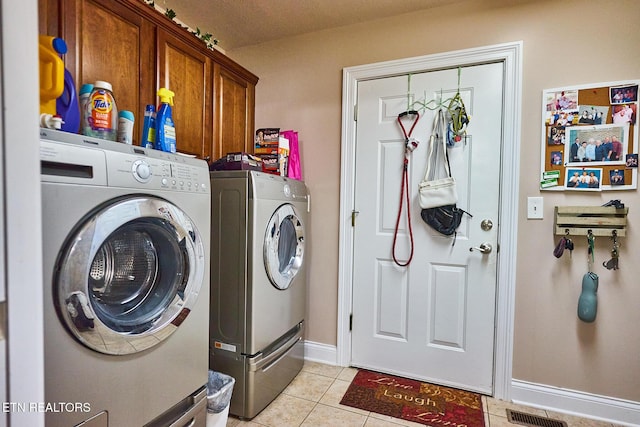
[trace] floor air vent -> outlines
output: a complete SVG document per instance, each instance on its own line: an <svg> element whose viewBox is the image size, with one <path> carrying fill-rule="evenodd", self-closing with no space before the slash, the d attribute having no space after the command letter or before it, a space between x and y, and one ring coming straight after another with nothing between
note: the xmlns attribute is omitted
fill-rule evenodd
<svg viewBox="0 0 640 427"><path fill-rule="evenodd" d="M519 424L527 426L544 427L568 427L566 422L552 419L546 417L534 415L507 409L507 416L510 423Z"/></svg>

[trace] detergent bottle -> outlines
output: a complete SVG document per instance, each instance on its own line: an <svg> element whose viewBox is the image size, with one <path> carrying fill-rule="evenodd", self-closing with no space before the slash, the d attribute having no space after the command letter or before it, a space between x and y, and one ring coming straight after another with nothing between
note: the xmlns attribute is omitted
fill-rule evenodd
<svg viewBox="0 0 640 427"><path fill-rule="evenodd" d="M109 82L103 81L96 81L88 101L87 110L87 120L88 126L86 130L87 135L107 140L116 141L118 120L118 111L112 90L112 86Z"/></svg>
<svg viewBox="0 0 640 427"><path fill-rule="evenodd" d="M57 114L56 107L56 100L64 92L65 78L65 68L61 55L67 53L67 45L63 39L51 36L43 35L39 35L39 69L40 91L40 113L54 116Z"/></svg>
<svg viewBox="0 0 640 427"><path fill-rule="evenodd" d="M156 141L155 148L158 150L175 153L176 151L176 132L172 116L172 111L174 92L173 92L166 88L160 88L157 93L160 98L161 103L156 116Z"/></svg>
<svg viewBox="0 0 640 427"><path fill-rule="evenodd" d="M79 98L76 92L74 79L69 71L65 67L64 74L64 86L62 94L56 99L56 110L58 115L62 117L63 123L61 129L63 131L76 133L80 130L81 118L81 113L79 103Z"/></svg>
<svg viewBox="0 0 640 427"><path fill-rule="evenodd" d="M90 128L88 120L88 113L87 109L89 105L89 101L91 93L93 90L93 84L83 84L80 90L79 95L79 106L81 118L80 134L89 135Z"/></svg>
<svg viewBox="0 0 640 427"><path fill-rule="evenodd" d="M133 144L133 129L135 120L133 112L124 110L118 112L118 120L117 141L123 143L131 145Z"/></svg>

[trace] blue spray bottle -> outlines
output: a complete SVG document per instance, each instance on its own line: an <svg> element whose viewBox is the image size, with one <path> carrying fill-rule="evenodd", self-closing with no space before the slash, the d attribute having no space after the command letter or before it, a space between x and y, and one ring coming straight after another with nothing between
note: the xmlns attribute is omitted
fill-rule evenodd
<svg viewBox="0 0 640 427"><path fill-rule="evenodd" d="M166 88L160 88L157 93L160 98L161 103L156 116L156 141L155 148L162 151L176 153L176 133L174 123L172 117L172 110L174 93Z"/></svg>
<svg viewBox="0 0 640 427"><path fill-rule="evenodd" d="M141 141L141 146L146 148L155 149L156 133L156 113L154 105L148 104L145 109L143 125L143 131Z"/></svg>

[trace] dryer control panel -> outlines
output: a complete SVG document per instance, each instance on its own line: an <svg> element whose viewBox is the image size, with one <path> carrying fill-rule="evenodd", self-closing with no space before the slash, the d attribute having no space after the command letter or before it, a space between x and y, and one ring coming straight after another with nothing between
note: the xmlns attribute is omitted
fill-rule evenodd
<svg viewBox="0 0 640 427"><path fill-rule="evenodd" d="M253 198L257 194L260 199L282 199L284 195L285 200L301 202L306 202L308 195L308 191L305 184L301 181L285 178L277 175L253 171L249 172L252 178L253 192Z"/></svg>

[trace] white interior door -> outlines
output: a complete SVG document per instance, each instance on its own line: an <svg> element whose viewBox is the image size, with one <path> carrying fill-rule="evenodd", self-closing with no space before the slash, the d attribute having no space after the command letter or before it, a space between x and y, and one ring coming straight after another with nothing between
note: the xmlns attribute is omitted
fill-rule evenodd
<svg viewBox="0 0 640 427"><path fill-rule="evenodd" d="M433 127L434 111L427 109L420 111L421 116L412 134L420 143L409 160L409 192L414 251L413 261L406 267L398 267L392 258L394 231L399 208L405 140L397 120L398 114L406 110L408 97L413 101L441 100L454 96L459 86L458 68L359 82L358 87L358 105L354 210L358 212L354 231L352 365L490 394L493 389L493 370L499 199L503 101L503 62L461 68L459 89L471 119L468 129L468 138L449 150L452 173L457 181L458 205L474 216L464 218L455 238L442 236L421 220L417 186L424 177L429 139ZM405 202L396 243L396 254L399 260L407 260L411 243ZM492 245L493 251L484 254L474 249L485 243ZM480 226L484 221L493 223L491 228Z"/></svg>

